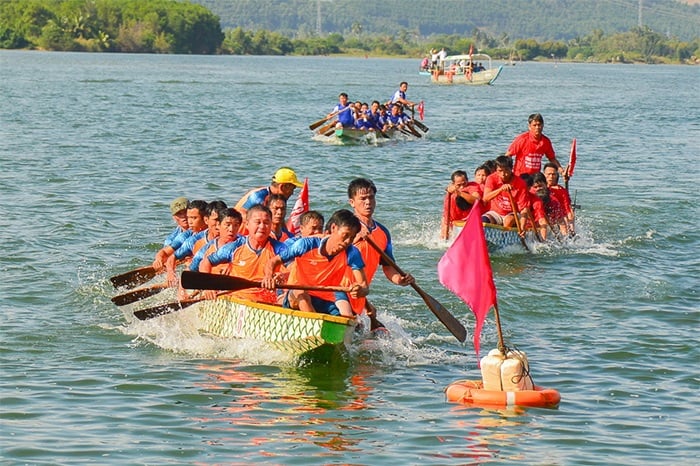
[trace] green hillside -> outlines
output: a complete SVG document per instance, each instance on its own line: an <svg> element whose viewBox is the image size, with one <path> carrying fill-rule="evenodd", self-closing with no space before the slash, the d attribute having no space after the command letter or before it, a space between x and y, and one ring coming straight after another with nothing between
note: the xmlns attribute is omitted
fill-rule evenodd
<svg viewBox="0 0 700 466"><path fill-rule="evenodd" d="M415 37L426 37L439 34L457 34L471 36L475 29L503 39L569 40L588 35L593 31L602 31L605 35L628 31L639 25L639 0L386 0L375 2L351 0L190 0L207 7L220 18L222 29L232 29L238 27L250 30L264 29L281 33L289 37L308 37L318 34L319 19L321 34L335 33L358 36L364 34L409 34ZM700 5L690 5L671 0L642 0L641 16L643 25L661 34L687 41L700 37Z"/></svg>

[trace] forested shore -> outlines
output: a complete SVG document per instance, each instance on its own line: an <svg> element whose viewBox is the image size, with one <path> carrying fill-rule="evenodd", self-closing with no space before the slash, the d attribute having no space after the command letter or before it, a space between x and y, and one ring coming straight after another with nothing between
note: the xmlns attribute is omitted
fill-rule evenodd
<svg viewBox="0 0 700 466"><path fill-rule="evenodd" d="M219 18L203 5L171 0L5 0L0 3L0 48L95 52L262 55L330 55L341 54L421 58L432 48L445 48L448 53L465 53L470 49L491 55L494 59L513 60L550 60L611 63L679 63L696 64L700 62L700 38L684 41L658 33L647 27L636 27L624 33L607 34L597 29L585 36L565 41L538 41L534 39L519 39L511 42L476 29L470 35L444 34L420 37L402 30L395 34L347 34L333 33L327 35L291 38L278 32L261 29L247 30L241 27L222 30Z"/></svg>

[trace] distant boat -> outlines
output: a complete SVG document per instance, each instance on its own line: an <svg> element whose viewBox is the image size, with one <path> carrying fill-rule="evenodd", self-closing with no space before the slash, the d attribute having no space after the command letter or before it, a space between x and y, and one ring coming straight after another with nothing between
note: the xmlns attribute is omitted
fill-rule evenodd
<svg viewBox="0 0 700 466"><path fill-rule="evenodd" d="M491 57L485 54L479 53L475 54L469 54L448 56L438 64L438 67L431 70L431 82L437 84L454 85L490 85L496 80L502 70L503 66L493 67ZM487 62L487 66L483 66L481 62ZM421 70L420 74L426 73Z"/></svg>

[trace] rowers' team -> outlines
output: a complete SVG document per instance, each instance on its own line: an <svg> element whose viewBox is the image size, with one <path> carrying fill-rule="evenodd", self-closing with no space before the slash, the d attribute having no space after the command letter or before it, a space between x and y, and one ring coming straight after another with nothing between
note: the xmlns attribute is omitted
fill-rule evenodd
<svg viewBox="0 0 700 466"><path fill-rule="evenodd" d="M158 270L167 269L172 286L177 284L174 272L176 261L189 260L188 270L232 275L261 283L260 287L240 290L230 293L238 298L303 310L351 317L366 311L373 330L384 327L376 318L376 310L366 298L371 281L380 264L385 275L392 283L403 286L414 283L411 274L402 275L393 266L382 261L380 253L363 240L368 237L393 260L393 248L389 231L373 218L376 202L376 187L372 181L362 178L355 179L348 185L348 200L353 210L341 209L333 213L324 227L324 216L316 211L305 212L300 219L300 234L295 236L285 228L286 204L296 187L303 186L292 169L283 166L275 173L269 186L249 190L233 209L221 201L207 202L177 198L171 204L170 209L177 226L156 255L152 266ZM285 284L315 288L341 287L346 291L329 291L322 289L283 292ZM201 296L211 299L217 295L214 291L202 291ZM185 290L179 289L180 298L187 297Z"/></svg>
<svg viewBox="0 0 700 466"><path fill-rule="evenodd" d="M416 130L412 127L413 118L404 112L404 108L413 108L416 104L406 98L407 82L401 82L399 88L386 103L381 103L375 99L370 105L366 102L357 101L353 103L349 101L348 95L344 92L339 94L338 103L326 117L328 120L337 117L330 125L322 128L319 132L323 133L330 128L334 129L351 128L372 132L372 131L385 132L393 128L401 130L409 129L412 133Z"/></svg>
<svg viewBox="0 0 700 466"><path fill-rule="evenodd" d="M514 209L523 230L535 229L540 239L545 240L549 229L556 236L574 236L574 213L568 191L558 184L560 174L567 174L565 170L556 158L551 142L542 132L544 123L542 115L538 113L529 116L528 123L529 130L517 136L511 144L505 154L476 168L474 182L469 182L466 172L459 170L454 172L446 189L449 197L449 202L444 209L449 221L465 220L474 202L481 202L485 212L482 217L482 222L511 227L517 226ZM541 171L541 159L546 156L550 161L544 165L544 172ZM447 239L449 229L443 225L442 238Z"/></svg>

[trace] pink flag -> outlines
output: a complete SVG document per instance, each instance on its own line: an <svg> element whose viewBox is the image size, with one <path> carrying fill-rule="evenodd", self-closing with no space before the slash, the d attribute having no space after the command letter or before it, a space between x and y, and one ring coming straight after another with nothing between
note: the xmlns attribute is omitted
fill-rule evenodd
<svg viewBox="0 0 700 466"><path fill-rule="evenodd" d="M304 184L287 221L287 229L296 236L299 232L300 220L301 215L309 210L308 182L308 178L305 178Z"/></svg>
<svg viewBox="0 0 700 466"><path fill-rule="evenodd" d="M492 271L482 224L480 203L476 202L473 206L462 230L440 260L437 267L439 280L442 284L466 303L475 315L474 346L479 361L480 335L486 316L491 308L496 305L496 290L492 275Z"/></svg>

